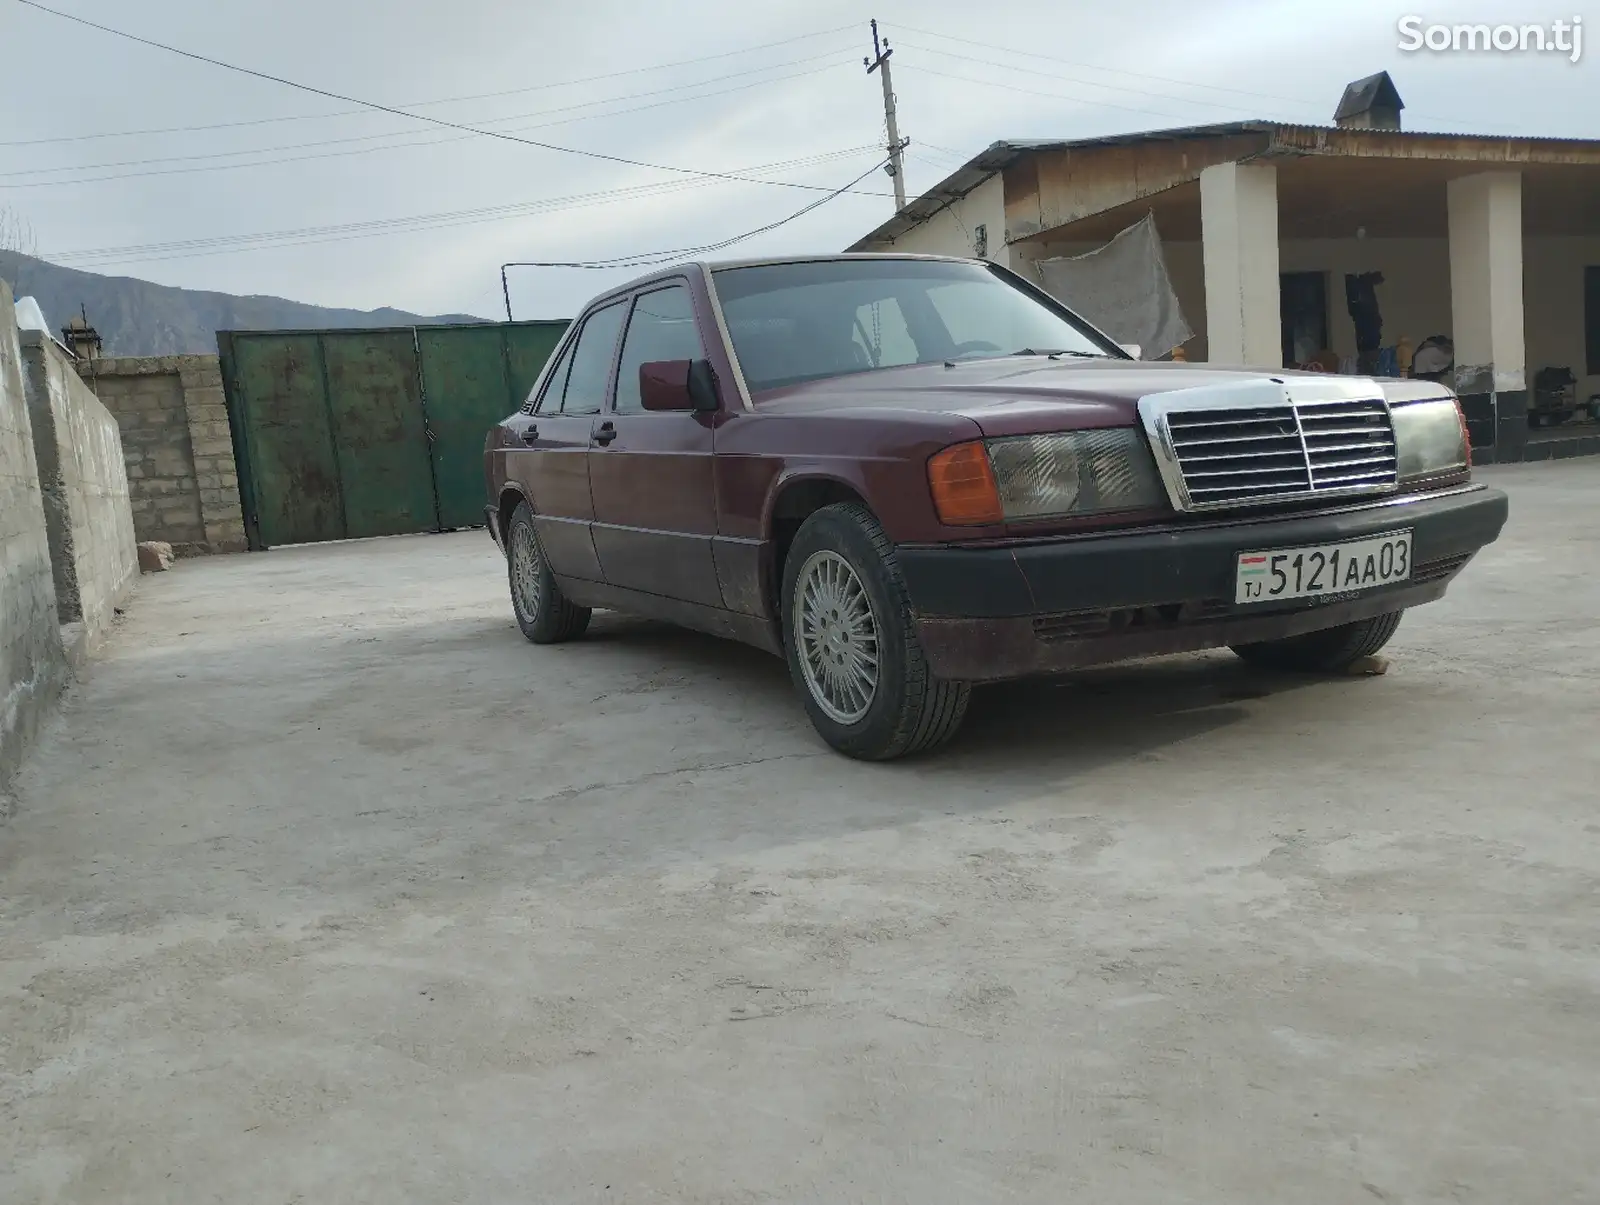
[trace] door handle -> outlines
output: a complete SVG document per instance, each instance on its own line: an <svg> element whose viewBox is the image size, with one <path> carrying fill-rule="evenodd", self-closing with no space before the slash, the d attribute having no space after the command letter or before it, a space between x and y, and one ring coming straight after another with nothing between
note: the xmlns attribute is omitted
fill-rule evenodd
<svg viewBox="0 0 1600 1205"><path fill-rule="evenodd" d="M609 421L602 424L594 435L594 441L601 446L606 446L616 439L618 434L613 424Z"/></svg>
<svg viewBox="0 0 1600 1205"><path fill-rule="evenodd" d="M523 443L530 445L538 441L538 430L536 425L531 425L523 430L520 437Z"/></svg>

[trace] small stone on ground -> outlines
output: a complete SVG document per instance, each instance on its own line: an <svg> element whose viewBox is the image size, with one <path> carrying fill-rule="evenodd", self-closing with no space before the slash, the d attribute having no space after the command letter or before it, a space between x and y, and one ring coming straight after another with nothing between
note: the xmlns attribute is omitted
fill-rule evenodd
<svg viewBox="0 0 1600 1205"><path fill-rule="evenodd" d="M137 550L141 572L150 573L166 571L176 560L171 543L152 541L138 543Z"/></svg>

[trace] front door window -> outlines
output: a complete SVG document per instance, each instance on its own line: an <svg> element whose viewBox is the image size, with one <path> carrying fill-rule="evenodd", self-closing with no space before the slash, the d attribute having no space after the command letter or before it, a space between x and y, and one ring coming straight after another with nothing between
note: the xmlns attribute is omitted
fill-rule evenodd
<svg viewBox="0 0 1600 1205"><path fill-rule="evenodd" d="M695 322L691 296L685 284L676 284L640 295L636 301L621 352L616 389L615 409L618 414L642 413L639 368L645 362L702 359L704 352Z"/></svg>

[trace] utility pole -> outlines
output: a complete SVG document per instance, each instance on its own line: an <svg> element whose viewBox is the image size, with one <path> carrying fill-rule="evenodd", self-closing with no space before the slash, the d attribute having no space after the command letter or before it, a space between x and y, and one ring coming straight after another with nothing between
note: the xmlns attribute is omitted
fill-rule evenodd
<svg viewBox="0 0 1600 1205"><path fill-rule="evenodd" d="M890 161L886 169L892 179L897 213L906 206L902 153L910 140L899 138L889 61L892 51L885 37L880 41L877 22L874 18L870 23L873 37L874 57L862 59L868 74L881 70L881 77L888 142L887 147Z"/></svg>

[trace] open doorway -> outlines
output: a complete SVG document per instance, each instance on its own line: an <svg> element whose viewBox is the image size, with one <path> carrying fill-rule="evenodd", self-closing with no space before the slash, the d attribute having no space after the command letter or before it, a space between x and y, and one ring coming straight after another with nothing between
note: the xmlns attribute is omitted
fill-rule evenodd
<svg viewBox="0 0 1600 1205"><path fill-rule="evenodd" d="M1307 363L1330 346L1328 311L1328 274L1320 271L1305 271L1280 274L1280 310L1283 364L1288 368Z"/></svg>

